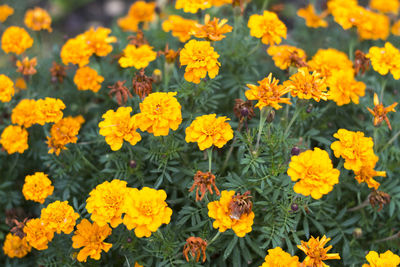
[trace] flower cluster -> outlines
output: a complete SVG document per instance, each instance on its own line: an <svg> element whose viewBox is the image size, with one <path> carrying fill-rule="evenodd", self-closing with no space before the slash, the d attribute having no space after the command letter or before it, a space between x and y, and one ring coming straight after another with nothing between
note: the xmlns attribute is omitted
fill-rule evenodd
<svg viewBox="0 0 400 267"><path fill-rule="evenodd" d="M50 195L52 195L54 188L55 187L51 185L51 181L48 177L48 175L42 172L36 172L35 174L31 175L27 175L25 178L25 182L22 189L22 192L26 200L30 200L43 204L46 198Z"/></svg>

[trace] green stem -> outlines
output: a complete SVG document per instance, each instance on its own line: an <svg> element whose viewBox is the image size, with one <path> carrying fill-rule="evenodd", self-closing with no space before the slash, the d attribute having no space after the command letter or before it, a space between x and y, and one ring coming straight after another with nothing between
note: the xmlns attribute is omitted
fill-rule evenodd
<svg viewBox="0 0 400 267"><path fill-rule="evenodd" d="M214 242L215 242L216 239L220 236L221 232L218 231L216 235L212 238L210 242L208 242L207 246L208 246Z"/></svg>
<svg viewBox="0 0 400 267"><path fill-rule="evenodd" d="M259 128L256 145L255 151L258 151L261 137L262 132L265 121L267 116L271 110L272 107L263 107L260 112L260 117Z"/></svg>
<svg viewBox="0 0 400 267"><path fill-rule="evenodd" d="M208 160L209 168L209 172L211 172L212 168L212 150L213 148L212 147L207 150Z"/></svg>
<svg viewBox="0 0 400 267"><path fill-rule="evenodd" d="M261 42L262 41L258 41L256 46L249 52L248 56L252 55L254 53L259 49Z"/></svg>
<svg viewBox="0 0 400 267"><path fill-rule="evenodd" d="M378 145L378 127L374 127L373 136L373 141L375 145L376 149Z"/></svg>
<svg viewBox="0 0 400 267"><path fill-rule="evenodd" d="M269 0L264 0L264 2L261 10L263 11L267 8Z"/></svg>
<svg viewBox="0 0 400 267"><path fill-rule="evenodd" d="M387 81L387 80L388 79L384 78L381 83L381 88L380 101L383 102L384 93Z"/></svg>
<svg viewBox="0 0 400 267"><path fill-rule="evenodd" d="M285 131L284 133L284 137L286 137L292 125L302 110L304 108L297 108L295 112Z"/></svg>
<svg viewBox="0 0 400 267"><path fill-rule="evenodd" d="M380 151L381 152L383 151L388 147L396 140L397 140L397 139L400 135L400 129L387 143Z"/></svg>

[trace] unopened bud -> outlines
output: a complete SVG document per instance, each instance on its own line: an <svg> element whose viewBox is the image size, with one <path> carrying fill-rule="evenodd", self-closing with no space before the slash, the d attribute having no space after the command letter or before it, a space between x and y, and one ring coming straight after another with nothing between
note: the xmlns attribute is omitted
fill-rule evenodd
<svg viewBox="0 0 400 267"><path fill-rule="evenodd" d="M157 69L156 68L153 72L152 77L155 83L160 83L162 79L162 74L161 70Z"/></svg>
<svg viewBox="0 0 400 267"><path fill-rule="evenodd" d="M300 154L300 149L296 146L294 146L291 151L291 155L294 156L296 156Z"/></svg>
<svg viewBox="0 0 400 267"><path fill-rule="evenodd" d="M135 160L130 160L129 165L129 167L133 169L134 168L136 168L137 164Z"/></svg>
<svg viewBox="0 0 400 267"><path fill-rule="evenodd" d="M275 111L272 109L267 116L266 122L267 121L268 123L272 123L275 117Z"/></svg>
<svg viewBox="0 0 400 267"><path fill-rule="evenodd" d="M132 238L130 237L128 237L126 241L128 242L126 243L131 243L132 242Z"/></svg>
<svg viewBox="0 0 400 267"><path fill-rule="evenodd" d="M298 210L298 204L294 203L291 205L291 209L294 213L295 212Z"/></svg>
<svg viewBox="0 0 400 267"><path fill-rule="evenodd" d="M353 235L356 239L361 238L363 233L361 228L355 228L353 231Z"/></svg>
<svg viewBox="0 0 400 267"><path fill-rule="evenodd" d="M244 107L241 109L241 114L243 117L247 117L249 115L249 111L248 108Z"/></svg>
<svg viewBox="0 0 400 267"><path fill-rule="evenodd" d="M312 109L313 109L313 105L311 104L309 104L306 110L307 113L311 113Z"/></svg>

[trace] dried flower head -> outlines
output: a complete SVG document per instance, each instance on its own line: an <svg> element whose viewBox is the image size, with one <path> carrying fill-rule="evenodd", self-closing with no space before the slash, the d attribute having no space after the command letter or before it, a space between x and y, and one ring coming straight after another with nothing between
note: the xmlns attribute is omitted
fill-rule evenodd
<svg viewBox="0 0 400 267"><path fill-rule="evenodd" d="M391 198L389 194L382 191L374 190L369 194L368 199L369 201L371 206L374 207L377 205L379 205L379 207L378 211L381 211L384 205L390 204Z"/></svg>
<svg viewBox="0 0 400 267"><path fill-rule="evenodd" d="M202 38L207 40L210 41L219 41L225 38L227 36L223 35L232 31L232 27L226 24L228 20L223 18L220 22L219 18L214 18L212 21L209 14L206 14L204 20L204 25L197 23L196 23L191 32L191 34L198 38Z"/></svg>
<svg viewBox="0 0 400 267"><path fill-rule="evenodd" d="M14 26L9 26L4 32L1 39L1 46L4 52L8 54L9 52L14 53L18 55L22 54L25 50L31 47L32 47L34 41L33 40L25 29L20 27Z"/></svg>
<svg viewBox="0 0 400 267"><path fill-rule="evenodd" d="M190 252L190 253L197 263L199 261L201 256L203 257L202 261L203 263L205 262L207 257L205 251L206 251L207 243L206 241L199 237L194 237L192 236L187 238L186 243L184 246L183 250L183 254L188 262L189 262L188 252Z"/></svg>
<svg viewBox="0 0 400 267"><path fill-rule="evenodd" d="M233 196L229 204L228 205L229 212L229 216L233 219L239 220L243 214L249 215L252 211L252 205L253 205L251 200L252 196L250 195L250 191L248 191L243 194L237 193Z"/></svg>
<svg viewBox="0 0 400 267"><path fill-rule="evenodd" d="M46 30L49 32L52 32L51 24L52 20L48 12L45 10L39 7L35 7L34 9L27 10L25 14L24 21L25 25L29 28L35 31Z"/></svg>
<svg viewBox="0 0 400 267"><path fill-rule="evenodd" d="M137 72L135 77L133 78L132 83L132 87L134 91L142 100L146 98L148 95L152 93L152 85L154 81L155 80L151 77L146 76L145 73L144 69L142 69L138 72Z"/></svg>
<svg viewBox="0 0 400 267"><path fill-rule="evenodd" d="M37 71L35 68L37 64L37 60L36 57L35 57L30 60L29 59L28 57L24 57L23 61L17 60L16 64L17 68L17 72L19 72L23 74L24 75L34 75Z"/></svg>
<svg viewBox="0 0 400 267"><path fill-rule="evenodd" d="M233 109L235 116L240 120L238 121L242 121L246 119L249 120L251 120L255 115L253 108L253 104L252 104L251 100L243 101L245 100L239 99L235 99L235 104Z"/></svg>
<svg viewBox="0 0 400 267"><path fill-rule="evenodd" d="M376 93L374 93L374 106L373 110L368 107L367 108L370 113L374 116L374 118L373 122L374 126L379 126L383 121L384 120L387 124L389 130L392 130L392 128L389 120L387 116L387 113L391 112L395 112L395 108L398 104L399 103L395 102L391 105L387 107L384 107L382 101L380 104L378 97Z"/></svg>
<svg viewBox="0 0 400 267"><path fill-rule="evenodd" d="M220 196L220 193L218 189L215 184L215 175L214 175L210 172L206 172L206 173L199 171L197 171L194 177L194 182L192 186L189 190L191 193L196 187L196 201L201 201L205 195L207 191L211 194L213 194L212 186L214 188L216 195ZM201 196L199 196L199 191L201 192Z"/></svg>
<svg viewBox="0 0 400 267"><path fill-rule="evenodd" d="M12 219L12 222L8 224L11 226L12 226L10 230L11 233L21 238L23 238L27 235L26 234L24 231L24 227L25 229L26 224L30 219L26 217L21 221L16 220L18 219Z"/></svg>
<svg viewBox="0 0 400 267"><path fill-rule="evenodd" d="M355 52L354 59L354 63L355 73L356 75L360 73L360 71L363 75L370 67L370 61L366 54L359 50L356 50Z"/></svg>
<svg viewBox="0 0 400 267"><path fill-rule="evenodd" d="M123 81L118 81L114 84L112 86L108 86L108 87L110 90L108 94L111 99L112 97L112 95L115 94L116 99L119 106L121 106L125 105L128 99L129 98L133 97L129 90L124 84L126 81L127 80Z"/></svg>
<svg viewBox="0 0 400 267"><path fill-rule="evenodd" d="M66 76L67 75L66 72L67 67L64 66L54 61L52 66L49 71L50 71L51 75L51 80L52 82L56 82L63 83L64 79Z"/></svg>
<svg viewBox="0 0 400 267"><path fill-rule="evenodd" d="M301 240L301 245L296 246L308 256L304 259L303 263L305 266L322 267L327 265L322 261L327 260L336 259L340 259L339 253L327 253L333 246L324 247L330 240L332 238L328 238L324 235L320 241L320 237L316 238L312 237L306 242Z"/></svg>

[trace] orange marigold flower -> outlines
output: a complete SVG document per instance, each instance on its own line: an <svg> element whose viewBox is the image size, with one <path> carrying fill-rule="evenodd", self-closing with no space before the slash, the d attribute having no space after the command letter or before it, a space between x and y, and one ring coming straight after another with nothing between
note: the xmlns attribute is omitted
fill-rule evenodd
<svg viewBox="0 0 400 267"><path fill-rule="evenodd" d="M323 19L327 16L327 12L323 12L322 14L318 15L316 14L314 6L310 3L306 8L302 8L298 10L297 15L300 17L304 18L306 21L306 26L314 28L317 28L321 27L325 28L328 26L328 22Z"/></svg>
<svg viewBox="0 0 400 267"><path fill-rule="evenodd" d="M374 153L373 149L374 143L371 137L365 137L363 132L355 132L349 131L345 129L340 129L333 136L339 140L332 143L331 148L334 152L336 158L343 157L345 160L344 167L349 170L357 172L361 170L362 165L371 165L375 166L375 164L378 160L378 157Z"/></svg>
<svg viewBox="0 0 400 267"><path fill-rule="evenodd" d="M29 59L28 57L24 57L23 61L17 60L16 65L18 69L17 68L17 72L19 72L23 74L24 75L33 75L37 72L35 68L37 64L37 60L36 57L35 57L30 60Z"/></svg>
<svg viewBox="0 0 400 267"><path fill-rule="evenodd" d="M130 31L134 32L138 31L139 27L138 29L139 22L133 18L129 16L124 16L126 17L119 18L117 21L118 26L124 31Z"/></svg>
<svg viewBox="0 0 400 267"><path fill-rule="evenodd" d="M123 51L123 56L119 59L119 63L122 68L134 67L137 69L146 68L149 64L151 62L155 60L157 55L157 53L153 51L152 47L148 45L142 45L138 47L134 45L128 44L124 50Z"/></svg>
<svg viewBox="0 0 400 267"><path fill-rule="evenodd" d="M55 123L61 120L63 116L63 114L62 110L66 107L62 100L54 98L47 97L44 99L38 99L36 102L36 106L38 114L37 123L41 125L43 125L46 123Z"/></svg>
<svg viewBox="0 0 400 267"><path fill-rule="evenodd" d="M113 36L109 36L110 32L111 34L111 29L106 28L102 27L99 27L95 29L92 26L89 30L84 33L78 36L78 39L80 37L84 38L94 54L101 57L107 56L113 49L111 43L113 43L117 42L117 38Z"/></svg>
<svg viewBox="0 0 400 267"><path fill-rule="evenodd" d="M232 27L226 24L228 20L226 19L222 19L221 22L218 18L214 18L213 20L210 19L210 15L206 13L204 21L204 25L197 23L195 25L191 32L195 37L207 39L209 41L219 41L225 38L226 36L222 34L228 33L232 31Z"/></svg>
<svg viewBox="0 0 400 267"><path fill-rule="evenodd" d="M232 210L230 209L230 205L233 200L235 196L235 191L227 191L223 190L221 194L220 200L211 202L207 205L208 209L208 213L209 217L215 219L213 223L213 227L217 229L218 228L219 232L224 232L228 229L232 229L238 237L243 237L252 230L253 220L255 216L254 212L252 211L242 213L239 218L232 215Z"/></svg>
<svg viewBox="0 0 400 267"><path fill-rule="evenodd" d="M64 65L68 65L70 63L74 64L78 64L80 68L81 67L86 65L89 63L89 59L90 57L93 53L93 51L91 47L83 36L77 36L79 37L69 39L66 43L62 46L60 54L62 61Z"/></svg>
<svg viewBox="0 0 400 267"><path fill-rule="evenodd" d="M360 17L360 11L364 7L359 6L357 0L329 0L327 4L329 12L333 15L334 21L340 25L345 30L349 29L353 26L356 25Z"/></svg>
<svg viewBox="0 0 400 267"><path fill-rule="evenodd" d="M49 32L52 32L51 24L52 20L48 12L45 10L39 7L35 7L34 9L27 10L25 14L24 22L27 27L35 31L46 30Z"/></svg>
<svg viewBox="0 0 400 267"><path fill-rule="evenodd" d="M204 263L206 260L206 252L207 242L201 238L200 237L196 237L190 236L192 237L187 238L185 245L184 246L183 253L188 263L189 261L188 253L189 251L193 258L195 258L195 259L197 263L202 255L203 258L202 262Z"/></svg>
<svg viewBox="0 0 400 267"><path fill-rule="evenodd" d="M339 183L339 179L340 171L334 168L327 152L318 148L314 148L314 150L308 150L296 156L292 156L287 173L293 181L298 181L293 188L295 192L307 196L311 195L312 198L319 199L326 194L333 190L333 186Z"/></svg>
<svg viewBox="0 0 400 267"><path fill-rule="evenodd" d="M21 77L20 77L15 80L15 86L16 92L19 92L21 90L25 90L27 89L27 85L25 79Z"/></svg>
<svg viewBox="0 0 400 267"><path fill-rule="evenodd" d="M96 260L100 259L102 251L108 252L112 245L103 241L112 233L112 229L106 224L100 227L95 221L92 225L87 219L83 219L77 226L77 229L72 237L72 247L76 249L83 247L79 252L77 256L78 261L82 262L86 262L88 257Z"/></svg>
<svg viewBox="0 0 400 267"><path fill-rule="evenodd" d="M135 116L130 116L132 109L131 107L119 107L115 113L113 110L108 110L102 117L104 120L99 123L100 135L105 136L106 141L110 146L113 151L119 150L122 146L124 140L128 142L133 146L141 140L141 135L135 131L139 127Z"/></svg>
<svg viewBox="0 0 400 267"><path fill-rule="evenodd" d="M248 23L248 27L250 28L250 35L262 39L262 43L269 45L279 44L282 39L286 39L287 33L287 29L285 25L278 17L274 12L266 11L266 9L262 15L255 14L250 16Z"/></svg>
<svg viewBox="0 0 400 267"><path fill-rule="evenodd" d="M393 35L400 36L400 20L398 20L394 23L393 24L391 28L391 32Z"/></svg>
<svg viewBox="0 0 400 267"><path fill-rule="evenodd" d="M287 69L291 66L300 67L305 67L306 63L305 64L306 58L306 54L304 50L293 46L287 45L281 45L277 46L271 46L267 49L267 53L271 56L276 66L283 70Z"/></svg>
<svg viewBox="0 0 400 267"><path fill-rule="evenodd" d="M370 58L373 69L382 75L386 75L390 71L396 80L400 79L400 51L390 43L386 42L384 47L382 48L374 46L369 49L369 53L367 54L367 58Z"/></svg>
<svg viewBox="0 0 400 267"><path fill-rule="evenodd" d="M361 40L370 39L375 40L380 39L385 40L388 38L390 31L390 21L389 17L383 14L374 12L363 8L359 8L360 12L359 19L356 26Z"/></svg>
<svg viewBox="0 0 400 267"><path fill-rule="evenodd" d="M2 23L6 21L8 17L14 14L14 9L11 7L7 5L0 5L0 22Z"/></svg>
<svg viewBox="0 0 400 267"><path fill-rule="evenodd" d="M8 154L12 154L17 152L19 153L23 153L27 148L28 150L28 131L25 129L19 126L9 125L3 131L0 138L0 143L7 152Z"/></svg>
<svg viewBox="0 0 400 267"><path fill-rule="evenodd" d="M301 240L301 245L296 246L308 256L304 259L303 263L305 266L322 267L327 265L322 261L327 260L336 259L340 259L339 253L327 253L333 246L323 247L331 240L324 235L321 239L321 241L319 237L316 238L312 237L306 242Z"/></svg>
<svg viewBox="0 0 400 267"><path fill-rule="evenodd" d="M183 9L184 12L196 14L199 9L203 10L211 7L212 6L212 2L207 0L177 0L175 6L176 9Z"/></svg>
<svg viewBox="0 0 400 267"><path fill-rule="evenodd" d="M0 74L0 101L3 102L9 102L12 98L13 97L15 92L14 85L13 81L10 78L3 74Z"/></svg>
<svg viewBox="0 0 400 267"><path fill-rule="evenodd" d="M389 250L384 253L382 253L378 254L378 253L374 251L370 251L366 256L366 260L367 260L369 264L363 264L363 266L361 267L397 267L400 263L400 257Z"/></svg>
<svg viewBox="0 0 400 267"><path fill-rule="evenodd" d="M382 122L384 119L387 124L389 129L392 130L390 122L386 114L390 112L396 112L395 108L398 104L399 103L395 102L391 105L387 107L384 107L382 102L381 104L376 93L374 93L374 106L373 110L368 107L367 108L370 113L374 116L374 126L379 126Z"/></svg>
<svg viewBox="0 0 400 267"><path fill-rule="evenodd" d="M185 140L187 143L192 142L197 142L200 150L204 150L211 147L213 144L219 148L223 147L227 142L233 138L233 131L230 125L226 121L231 120L224 116L216 118L216 114L210 114L197 117L185 131L186 135Z"/></svg>
<svg viewBox="0 0 400 267"><path fill-rule="evenodd" d="M95 222L101 227L110 223L111 227L115 228L122 223L122 219L123 207L128 191L126 186L128 182L115 179L110 182L106 181L101 184L97 185L95 189L90 192L90 197L86 201L86 208L89 213L91 213L91 219Z"/></svg>
<svg viewBox="0 0 400 267"><path fill-rule="evenodd" d="M397 16L400 6L400 1L398 0L371 0L370 3L370 7L384 13L389 13L396 14Z"/></svg>
<svg viewBox="0 0 400 267"><path fill-rule="evenodd" d="M173 36L178 38L180 42L185 42L190 39L191 35L191 32L194 27L196 23L196 21L194 20L186 19L180 16L176 15L170 15L167 20L162 23L162 29L166 32L172 31L172 36Z"/></svg>
<svg viewBox="0 0 400 267"><path fill-rule="evenodd" d="M306 67L302 67L304 68L299 68L297 73L293 74L290 78L290 80L284 82L283 86L287 88L290 92L293 97L297 97L300 99L309 99L313 98L314 100L318 102L322 99L323 100L327 100L328 94L326 93L327 87L325 78L321 74L314 70L310 75L310 70Z"/></svg>
<svg viewBox="0 0 400 267"><path fill-rule="evenodd" d="M18 55L22 54L25 50L31 47L32 47L34 41L33 40L25 29L20 27L14 26L9 26L4 32L2 36L1 43L3 51L8 54L9 52L14 53Z"/></svg>
<svg viewBox="0 0 400 267"><path fill-rule="evenodd" d="M190 40L183 48L180 53L180 62L181 66L187 65L185 71L184 77L186 81L196 83L196 84L200 83L200 79L205 78L208 72L209 79L214 79L217 75L219 71L220 62L218 60L219 56L217 52L214 51L214 49L208 41L204 41Z"/></svg>
<svg viewBox="0 0 400 267"><path fill-rule="evenodd" d="M23 229L23 230L26 235L26 239L29 244L29 245L38 250L44 250L48 248L48 242L51 242L54 236L54 232L53 229L49 228L43 220L39 218L35 218L37 219L32 219L28 221Z"/></svg>
<svg viewBox="0 0 400 267"><path fill-rule="evenodd" d="M369 188L374 188L376 191L379 187L380 185L381 184L373 179L375 176L386 177L386 172L384 171L378 171L374 170L374 168L375 164L373 165L363 165L360 170L361 171L355 171L355 178L358 182L359 183L366 182Z"/></svg>
<svg viewBox="0 0 400 267"><path fill-rule="evenodd" d="M76 72L74 78L74 82L77 86L78 90L90 90L96 93L100 90L101 86L101 84L104 80L104 76L98 75L97 71L87 66L83 66L85 67L80 67Z"/></svg>
<svg viewBox="0 0 400 267"><path fill-rule="evenodd" d="M165 136L169 134L169 129L173 130L173 131L177 130L182 121L181 106L175 97L176 92L156 92L148 95L143 101L140 105L140 114L135 115L137 124L141 131L146 131L155 135L153 136Z"/></svg>
<svg viewBox="0 0 400 267"><path fill-rule="evenodd" d="M49 229L51 229L59 234L63 232L66 234L70 234L73 230L76 223L76 219L80 217L78 213L74 212L74 209L69 205L67 201L59 202L61 201L55 201L47 206L47 207L41 210L41 214L40 219L46 224Z"/></svg>
<svg viewBox="0 0 400 267"><path fill-rule="evenodd" d="M353 62L349 60L348 56L342 52L332 48L326 49L319 49L313 57L308 63L309 68L314 71L316 71L320 73L327 78L332 75L334 71L344 70L345 71L354 72L353 67Z"/></svg>
<svg viewBox="0 0 400 267"><path fill-rule="evenodd" d="M26 200L30 200L43 204L48 196L52 195L54 188L55 187L51 185L51 181L48 177L48 175L42 172L36 172L35 174L31 175L27 175L25 178L25 182L22 189L22 192Z"/></svg>
<svg viewBox="0 0 400 267"><path fill-rule="evenodd" d="M8 233L5 239L3 247L4 254L11 258L17 257L18 258L22 258L28 254L31 250L31 246L27 243L26 237L22 238L19 237L19 236Z"/></svg>
<svg viewBox="0 0 400 267"><path fill-rule="evenodd" d="M212 4L212 6L216 6L217 7L227 4L232 4L233 2L233 0L211 0Z"/></svg>
<svg viewBox="0 0 400 267"><path fill-rule="evenodd" d="M152 233L156 231L163 224L169 224L172 213L172 209L169 208L166 202L167 195L164 190L158 190L147 187L144 187L140 190L131 187L128 191L124 208L125 215L123 221L129 231L134 228L135 235L140 238L145 237L150 237Z"/></svg>
<svg viewBox="0 0 400 267"><path fill-rule="evenodd" d="M277 267L281 266L290 267L299 267L299 260L297 256L292 256L288 253L284 251L280 247L276 247L276 248L268 250L268 254L265 258L265 262L259 267Z"/></svg>
<svg viewBox="0 0 400 267"><path fill-rule="evenodd" d="M359 97L365 96L366 85L362 82L355 80L352 72L347 70L340 70L333 73L327 80L327 84L329 88L328 99L335 101L338 106L341 106L345 104L349 104L351 101L356 104L360 103L359 102Z"/></svg>
<svg viewBox="0 0 400 267"><path fill-rule="evenodd" d="M11 120L13 124L17 124L26 128L28 128L37 123L39 114L38 113L38 109L36 101L32 99L23 99L13 108L11 116Z"/></svg>
<svg viewBox="0 0 400 267"><path fill-rule="evenodd" d="M134 2L131 6L128 12L128 16L129 16L135 19L136 21L141 22L149 22L153 20L155 16L155 11L156 3L154 2L148 2L139 0L139 1Z"/></svg>

